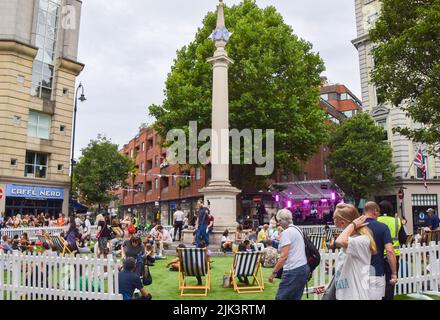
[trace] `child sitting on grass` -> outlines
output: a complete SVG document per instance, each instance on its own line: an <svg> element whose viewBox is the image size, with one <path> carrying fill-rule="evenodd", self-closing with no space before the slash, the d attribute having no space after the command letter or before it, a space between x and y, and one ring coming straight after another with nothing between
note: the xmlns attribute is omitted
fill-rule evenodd
<svg viewBox="0 0 440 320"><path fill-rule="evenodd" d="M178 255L178 250L179 248L184 249L187 247L183 244L179 244L177 248L176 247L177 258L169 262L166 266L167 269L168 267L170 271L179 271L180 259Z"/></svg>

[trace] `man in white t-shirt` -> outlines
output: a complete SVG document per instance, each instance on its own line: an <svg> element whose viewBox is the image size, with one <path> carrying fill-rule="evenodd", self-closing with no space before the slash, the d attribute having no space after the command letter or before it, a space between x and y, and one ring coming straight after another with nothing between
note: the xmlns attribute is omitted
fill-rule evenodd
<svg viewBox="0 0 440 320"><path fill-rule="evenodd" d="M163 256L163 252L164 248L168 249L167 248L172 245L172 239L169 232L160 225L157 227L157 231L154 244L154 251L156 251L158 246L159 247L159 251L158 256L161 257Z"/></svg>
<svg viewBox="0 0 440 320"><path fill-rule="evenodd" d="M276 300L300 300L303 294L310 272L310 267L308 266L305 251L305 245L303 236L299 228L295 227L292 220L292 213L287 209L282 209L277 214L277 221L284 230L281 234L279 246L281 254L273 270L273 272L269 278L269 282L273 283L275 277L281 269L283 272L283 276L276 296Z"/></svg>
<svg viewBox="0 0 440 320"><path fill-rule="evenodd" d="M183 211L181 211L181 207L179 206L177 206L177 210L175 211L173 216L174 220L174 234L173 241L176 241L176 236L178 232L179 235L179 241L183 240L182 239L182 232L184 221L185 215Z"/></svg>

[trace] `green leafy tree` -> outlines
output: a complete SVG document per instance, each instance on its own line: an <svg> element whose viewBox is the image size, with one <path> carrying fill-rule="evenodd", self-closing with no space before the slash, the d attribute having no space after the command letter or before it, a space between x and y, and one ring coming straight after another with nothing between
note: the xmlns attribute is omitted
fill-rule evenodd
<svg viewBox="0 0 440 320"><path fill-rule="evenodd" d="M361 198L367 198L383 190L389 189L393 184L394 180L395 166L392 161L392 149L383 138L385 133L382 127L376 125L371 116L366 113L359 113L354 117L346 121L339 126L331 137L329 145L330 151L328 162L330 170L330 177L345 193L353 198L358 206Z"/></svg>
<svg viewBox="0 0 440 320"><path fill-rule="evenodd" d="M396 128L396 130L414 141L426 143L432 146L432 151L440 151L440 13L440 0L381 0L382 8L380 17L370 32L370 38L376 44L372 52L375 62L375 69L372 74L373 81L377 87L380 98L396 106L401 106L416 123L422 124L421 128Z"/></svg>
<svg viewBox="0 0 440 320"><path fill-rule="evenodd" d="M88 205L96 205L100 208L105 206L111 201L116 199L115 194L111 193L121 186L126 186L127 175L131 172L135 172L133 160L118 151L118 146L105 137L98 135L97 139L91 140L88 146L82 150L82 154L76 167L74 173L75 181L75 185L78 194Z"/></svg>
<svg viewBox="0 0 440 320"><path fill-rule="evenodd" d="M322 83L320 76L324 69L323 63L318 54L312 52L312 45L296 36L273 6L263 9L259 8L253 0L244 0L241 4L225 8L226 26L233 34L227 45L228 54L234 61L229 70L230 128L240 130L247 129L275 129L275 167L290 170L296 170L300 161L307 160L327 138L328 132L325 123L325 112L319 108L319 87ZM216 14L211 12L207 14L193 41L177 52L177 57L166 81L165 99L161 105L153 105L149 107L150 114L156 118L155 127L164 138L170 129L182 129L188 132L189 121L197 121L199 130L211 127L212 67L207 61L215 51L214 43L209 37L216 26ZM251 165L239 165L234 168L232 178L238 186L243 181L251 185L255 179L264 180L265 177L255 177L255 162Z"/></svg>

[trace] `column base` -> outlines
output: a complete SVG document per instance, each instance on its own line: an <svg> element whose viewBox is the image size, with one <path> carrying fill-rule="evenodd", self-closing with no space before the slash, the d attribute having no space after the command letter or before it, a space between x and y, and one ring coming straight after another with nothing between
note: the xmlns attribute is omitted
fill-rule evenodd
<svg viewBox="0 0 440 320"><path fill-rule="evenodd" d="M232 186L226 181L213 181L208 186L198 191L204 194L205 206L209 207L211 213L214 217L214 226L215 230L235 229L237 225L237 195L242 191Z"/></svg>

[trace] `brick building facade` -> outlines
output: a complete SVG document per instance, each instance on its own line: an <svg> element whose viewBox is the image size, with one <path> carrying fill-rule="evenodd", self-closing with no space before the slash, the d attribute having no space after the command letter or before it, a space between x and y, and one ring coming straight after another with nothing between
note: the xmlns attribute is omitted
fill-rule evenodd
<svg viewBox="0 0 440 320"><path fill-rule="evenodd" d="M167 165L165 161L167 150L159 145L160 138L153 128L144 126L140 128L139 134L120 150L135 161L138 172L134 180L128 179L129 188L119 191L119 214L129 214L134 215L149 222L159 222L166 225L172 224L172 214L175 210L177 205L181 206L183 211L191 218L195 213L197 200L204 196L198 191L207 185L210 178L210 167L193 168L185 167L181 168L177 165ZM315 155L307 162L302 164L299 173L295 174L278 171L274 173L273 178L267 183L313 180L323 180L328 179L328 168L326 164L329 152L327 146L320 146ZM271 193L266 190L257 190L253 185L243 189L237 198L237 205L238 219L241 223L253 218L256 213L258 204L262 201L268 214L267 218L278 209L277 204L273 201ZM328 122L338 124L348 118L336 108L337 104L333 100L327 101L321 98L320 103L321 108L326 111ZM185 179L190 182L188 186L184 186Z"/></svg>

